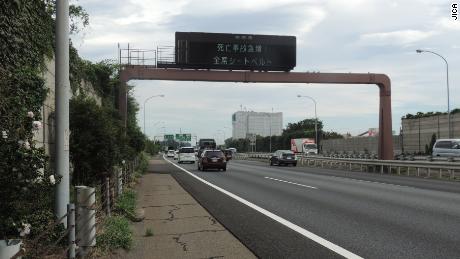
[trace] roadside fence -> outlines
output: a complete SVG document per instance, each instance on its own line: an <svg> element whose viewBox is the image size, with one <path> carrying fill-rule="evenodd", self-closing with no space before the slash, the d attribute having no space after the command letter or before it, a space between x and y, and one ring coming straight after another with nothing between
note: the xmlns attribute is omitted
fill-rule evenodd
<svg viewBox="0 0 460 259"><path fill-rule="evenodd" d="M126 187L130 186L133 180L134 170L139 163L137 159L124 164L120 167L114 167L111 173L104 178L100 184L94 187L82 186L74 186L75 190L74 203L67 204L67 213L60 218L50 223L45 230L32 239L24 239L20 251L11 258L18 258L22 257L31 258L42 258L46 257L55 258L67 258L71 259L79 257L84 257L88 255L96 244L96 234L100 232L102 223L106 217L110 217L116 201ZM43 245L44 239L56 232L57 228L65 226L64 222L68 226L51 244ZM64 245L65 238L67 240Z"/></svg>
<svg viewBox="0 0 460 259"><path fill-rule="evenodd" d="M447 179L452 180L460 180L460 161L453 159L446 158L424 157L423 160L416 160L415 157L397 157L402 160L380 160L372 158L356 158L344 157L308 155L309 156L300 156L296 157L300 166L305 166L336 169L352 171L369 172L385 174L391 174L431 178ZM268 153L243 153L235 155L235 159L248 160L268 161L271 155Z"/></svg>

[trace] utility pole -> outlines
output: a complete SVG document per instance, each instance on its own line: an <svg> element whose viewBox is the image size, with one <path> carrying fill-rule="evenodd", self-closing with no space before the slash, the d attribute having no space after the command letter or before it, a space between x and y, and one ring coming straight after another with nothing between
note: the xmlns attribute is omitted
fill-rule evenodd
<svg viewBox="0 0 460 259"><path fill-rule="evenodd" d="M56 157L55 172L61 178L57 186L55 196L55 214L57 218L62 218L67 212L67 204L69 204L70 193L69 166L69 98L70 89L69 72L69 4L68 0L60 0L56 2L56 46L55 69L55 101L56 123L55 129L56 135L55 145ZM67 229L67 219L63 218L62 222Z"/></svg>

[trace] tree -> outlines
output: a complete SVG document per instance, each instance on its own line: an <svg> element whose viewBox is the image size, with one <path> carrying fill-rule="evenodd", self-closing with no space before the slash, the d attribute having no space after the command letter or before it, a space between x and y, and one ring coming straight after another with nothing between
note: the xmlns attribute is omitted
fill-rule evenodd
<svg viewBox="0 0 460 259"><path fill-rule="evenodd" d="M71 152L70 154L72 163L74 167L73 180L74 185L80 184L92 186L96 184L111 171L111 167L120 161L120 142L118 138L121 134L120 130L121 128L111 115L109 109L101 107L92 99L81 96L70 100L70 127L71 133L70 140Z"/></svg>

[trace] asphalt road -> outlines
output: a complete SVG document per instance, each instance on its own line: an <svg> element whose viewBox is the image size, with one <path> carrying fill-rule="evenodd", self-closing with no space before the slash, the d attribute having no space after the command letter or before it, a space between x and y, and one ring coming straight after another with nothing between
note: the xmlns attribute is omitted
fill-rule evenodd
<svg viewBox="0 0 460 259"><path fill-rule="evenodd" d="M202 182L186 172L171 166L171 173L182 186L188 191L216 218L251 250L261 258L326 258L353 257L357 256L365 258L460 258L460 183L435 180L325 169L293 167L271 167L261 162L231 160L226 171L198 171L195 164L178 165L198 177L265 210L265 214Z"/></svg>

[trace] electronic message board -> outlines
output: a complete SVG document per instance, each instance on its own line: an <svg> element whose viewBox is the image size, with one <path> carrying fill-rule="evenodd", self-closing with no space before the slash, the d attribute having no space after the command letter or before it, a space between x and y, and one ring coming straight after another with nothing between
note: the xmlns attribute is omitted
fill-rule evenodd
<svg viewBox="0 0 460 259"><path fill-rule="evenodd" d="M190 32L175 32L175 66L182 68L209 69L238 70L284 71L292 70L296 64L296 37L292 36L258 35Z"/></svg>

